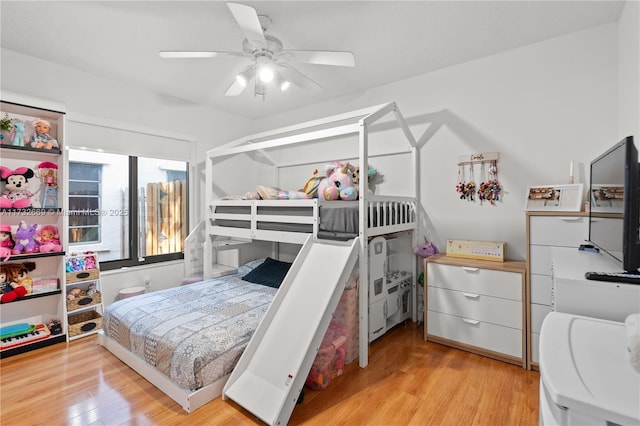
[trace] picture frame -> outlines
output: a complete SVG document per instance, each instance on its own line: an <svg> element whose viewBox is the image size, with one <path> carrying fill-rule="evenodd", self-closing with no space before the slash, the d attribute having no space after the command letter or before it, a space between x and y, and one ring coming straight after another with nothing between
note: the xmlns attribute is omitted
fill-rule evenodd
<svg viewBox="0 0 640 426"><path fill-rule="evenodd" d="M528 187L525 202L525 211L563 211L578 212L582 210L584 189L584 184L542 185Z"/></svg>

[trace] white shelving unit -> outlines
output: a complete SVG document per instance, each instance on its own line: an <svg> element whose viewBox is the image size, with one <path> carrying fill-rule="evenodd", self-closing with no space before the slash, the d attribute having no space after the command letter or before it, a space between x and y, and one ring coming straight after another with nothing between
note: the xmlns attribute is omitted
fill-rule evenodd
<svg viewBox="0 0 640 426"><path fill-rule="evenodd" d="M26 207L19 203L7 204L0 208L0 224L10 227L13 236L22 222L28 226L37 225L36 230L41 232L46 225L57 232L61 241L60 246L45 252L26 250L11 255L10 259L0 261L1 267L28 262L35 262L35 268L27 273L27 278L35 284L32 290L27 283L27 294L10 302L0 304L0 333L3 337L0 349L0 357L3 358L67 340L64 325L64 299L60 283L64 282L64 249L66 225L66 216L61 212L66 211L64 191L65 162L64 139L65 106L57 103L4 91L0 103L0 117L7 117L14 123L20 123L20 130L24 127L23 138L3 129L0 147L0 165L18 173L28 168L34 173L26 172L28 186L30 206ZM50 124L47 134L56 141L57 145L38 147L32 146L31 135L35 135L35 128L37 120L45 120ZM43 164L53 164L52 173L48 182L43 168ZM23 330L25 326L34 331L9 336L11 330ZM48 326L52 320L59 321L62 326L50 331ZM11 198L4 197L5 204ZM1 184L4 191L5 180Z"/></svg>
<svg viewBox="0 0 640 426"><path fill-rule="evenodd" d="M66 327L69 341L96 333L102 326L103 303L100 282L100 272L97 254L93 253L87 253L78 255L67 256L65 262L66 277L65 284L65 311Z"/></svg>

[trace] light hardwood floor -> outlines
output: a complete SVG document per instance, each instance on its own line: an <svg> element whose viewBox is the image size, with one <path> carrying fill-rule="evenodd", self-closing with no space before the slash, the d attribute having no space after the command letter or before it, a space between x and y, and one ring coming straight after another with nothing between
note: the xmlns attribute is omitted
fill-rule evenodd
<svg viewBox="0 0 640 426"><path fill-rule="evenodd" d="M538 425L539 372L525 370L520 367L436 344L424 342L421 327L409 322L395 328L370 346L370 365L362 370L354 362L323 391L306 391L304 403L297 405L289 422L293 425ZM173 401L96 343L95 335L66 344L60 344L5 359L0 362L0 422L3 426L26 425L251 425L262 424L236 404L218 399L188 415Z"/></svg>

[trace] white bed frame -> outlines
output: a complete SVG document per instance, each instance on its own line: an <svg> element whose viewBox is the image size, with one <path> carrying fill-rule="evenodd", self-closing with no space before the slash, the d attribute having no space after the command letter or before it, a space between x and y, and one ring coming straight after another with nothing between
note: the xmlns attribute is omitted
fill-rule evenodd
<svg viewBox="0 0 640 426"><path fill-rule="evenodd" d="M386 128L398 128L402 136L396 140L398 145L378 157L410 153L410 163L407 167L407 177L413 184L414 196L406 197L375 195L368 192L367 176L363 176L359 183L359 237L360 242L359 267L360 286L359 291L359 365L364 368L368 363L368 269L368 242L371 237L405 231L412 231L412 245L416 247L420 211L418 196L420 192L419 177L419 151L414 137L395 103L393 102L244 137L208 151L206 167L206 183L208 202L206 229L204 277L219 275L219 266L216 260L220 237L226 237L222 244L228 244L236 239L242 241L259 240L303 244L309 233L264 230L257 227L258 222L304 223L313 225L313 237L317 239L318 225L318 203L316 199L306 200L221 200L214 190L214 171L221 158L258 151L275 169L310 164L308 158L293 163L279 164L269 153L269 149L312 143L347 136L357 137L358 145L357 164L361 170L367 170L369 163L369 138L372 125L382 119L391 116L393 121L383 123ZM292 206L308 208L309 214L304 216L281 214L260 214L259 206L281 207L285 210ZM251 206L251 214L230 214L217 212L217 206ZM250 228L236 228L216 225L216 219L251 221ZM416 322L416 281L414 272L412 282L413 296L412 320ZM368 225L368 214L381 218L376 224ZM336 158L320 159L314 158L315 162L336 160ZM416 270L415 256L412 269ZM393 210L396 214L388 215Z"/></svg>
<svg viewBox="0 0 640 426"><path fill-rule="evenodd" d="M359 297L359 363L362 368L368 364L368 240L374 236L404 231L412 231L412 244L416 245L420 210L418 201L419 187L418 153L416 141L395 103L388 103L243 138L207 152L206 179L209 200L204 249L204 277L208 278L234 272L239 263L235 250L224 250L256 240L302 244L310 234L306 233L259 230L255 224L259 221L310 223L314 226L313 236L317 239L318 200L281 200L277 201L259 200L217 200L213 193L213 171L216 160L222 157L259 150L267 159L269 148L305 143L346 135L358 136L359 152L358 164L361 170L368 170L368 137L370 125L392 113L397 126L404 136L404 143L394 153L411 153L411 174L415 195L411 197L381 196L367 193L367 178L362 177L359 188L359 234L360 238L359 259L360 278ZM143 377L179 404L189 413L221 395L224 386L230 376L225 376L214 383L192 392L179 387L154 368L110 338L101 330L98 334L98 342ZM248 219L252 221L252 226L248 229L221 227L213 225L212 219L237 219L237 216L227 217L215 214L215 206L223 204L234 205L250 205L254 213ZM259 216L258 209L260 205L279 206L297 206L309 208L311 212L307 217L280 215ZM367 215L376 211L379 223L372 227L367 227ZM416 321L416 281L413 273L413 320ZM397 213L393 215L394 221L385 213L393 209ZM281 166L273 162L276 168Z"/></svg>

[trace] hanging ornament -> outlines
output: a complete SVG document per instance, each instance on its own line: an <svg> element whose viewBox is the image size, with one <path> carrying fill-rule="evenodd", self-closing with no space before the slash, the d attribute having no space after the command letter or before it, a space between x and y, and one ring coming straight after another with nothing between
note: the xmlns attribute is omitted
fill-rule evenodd
<svg viewBox="0 0 640 426"><path fill-rule="evenodd" d="M463 200L465 197L465 185L464 166L461 162L458 165L458 181L456 187L456 192L461 195L458 197Z"/></svg>
<svg viewBox="0 0 640 426"><path fill-rule="evenodd" d="M472 162L469 166L470 172L470 181L465 184L464 191L464 198L468 201L475 201L476 183L475 185L474 179L475 181L475 176L473 163Z"/></svg>
<svg viewBox="0 0 640 426"><path fill-rule="evenodd" d="M488 169L488 180L480 186L479 191L481 199L487 200L493 205L500 200L500 195L502 188L498 178L497 162L493 160Z"/></svg>

